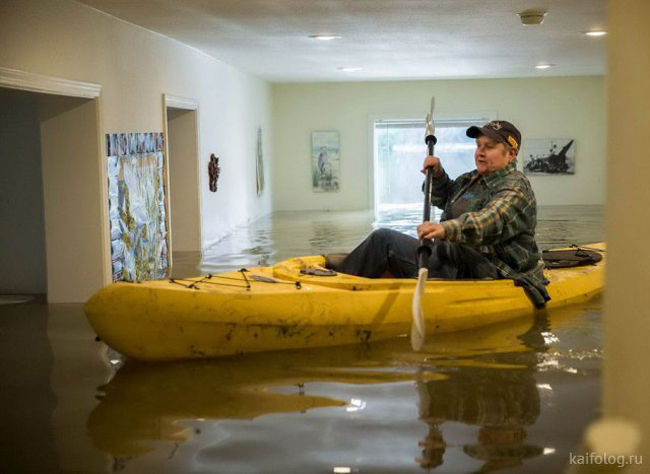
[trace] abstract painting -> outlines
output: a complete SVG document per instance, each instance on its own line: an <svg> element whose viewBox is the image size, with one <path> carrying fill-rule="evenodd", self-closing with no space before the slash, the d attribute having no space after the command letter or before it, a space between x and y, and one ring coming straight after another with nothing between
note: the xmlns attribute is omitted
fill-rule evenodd
<svg viewBox="0 0 650 474"><path fill-rule="evenodd" d="M111 238L112 272L114 281L140 281L166 278L169 272L168 246L166 225L166 172L163 152L164 142L163 133L129 133L127 134L107 134L109 214Z"/></svg>
<svg viewBox="0 0 650 474"><path fill-rule="evenodd" d="M339 192L340 164L339 133L335 131L320 131L318 132L312 132L311 154L312 170L312 186L313 192Z"/></svg>

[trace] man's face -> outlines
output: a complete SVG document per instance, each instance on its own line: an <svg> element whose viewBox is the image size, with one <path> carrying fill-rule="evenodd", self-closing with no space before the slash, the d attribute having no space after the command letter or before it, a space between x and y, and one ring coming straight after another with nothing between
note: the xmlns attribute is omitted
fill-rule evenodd
<svg viewBox="0 0 650 474"><path fill-rule="evenodd" d="M505 168L509 163L513 161L516 155L514 150L508 152L503 143L494 140L482 135L476 138L475 164L477 171L482 175L486 175Z"/></svg>

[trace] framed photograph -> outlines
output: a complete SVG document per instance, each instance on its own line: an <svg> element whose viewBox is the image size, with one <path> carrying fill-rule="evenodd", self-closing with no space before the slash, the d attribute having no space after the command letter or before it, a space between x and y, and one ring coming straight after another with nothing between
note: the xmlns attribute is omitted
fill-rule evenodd
<svg viewBox="0 0 650 474"><path fill-rule="evenodd" d="M311 152L312 170L312 186L313 192L325 193L339 191L340 167L339 133L335 131L319 131L317 132L312 132Z"/></svg>
<svg viewBox="0 0 650 474"><path fill-rule="evenodd" d="M525 175L558 175L575 174L575 169L576 145L574 139L531 139L525 141L522 148L523 166Z"/></svg>

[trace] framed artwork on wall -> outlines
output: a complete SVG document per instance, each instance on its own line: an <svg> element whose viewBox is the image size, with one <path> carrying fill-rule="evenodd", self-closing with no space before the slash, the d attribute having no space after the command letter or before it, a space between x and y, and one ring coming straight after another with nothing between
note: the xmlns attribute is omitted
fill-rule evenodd
<svg viewBox="0 0 650 474"><path fill-rule="evenodd" d="M339 133L336 131L318 131L312 132L311 139L312 186L313 192L324 193L339 191L340 169L340 160Z"/></svg>
<svg viewBox="0 0 650 474"><path fill-rule="evenodd" d="M107 134L107 149L110 231L113 281L139 281L159 279L167 277L169 272L168 247L168 234L166 228L166 171L163 153L164 143L163 133L129 133L125 134Z"/></svg>
<svg viewBox="0 0 650 474"><path fill-rule="evenodd" d="M575 173L576 144L574 139L530 139L523 142L522 152L524 173L527 175L566 175Z"/></svg>
<svg viewBox="0 0 650 474"><path fill-rule="evenodd" d="M263 128L259 127L257 133L256 165L256 183L257 195L261 196L263 192L265 183L264 180L263 155L262 133L262 129Z"/></svg>

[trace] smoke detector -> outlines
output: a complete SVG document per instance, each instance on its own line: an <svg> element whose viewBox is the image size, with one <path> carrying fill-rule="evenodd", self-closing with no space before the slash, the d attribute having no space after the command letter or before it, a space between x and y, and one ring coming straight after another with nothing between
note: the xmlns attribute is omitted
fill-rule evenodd
<svg viewBox="0 0 650 474"><path fill-rule="evenodd" d="M522 25L538 25L542 24L547 13L546 10L540 9L529 9L518 13Z"/></svg>

